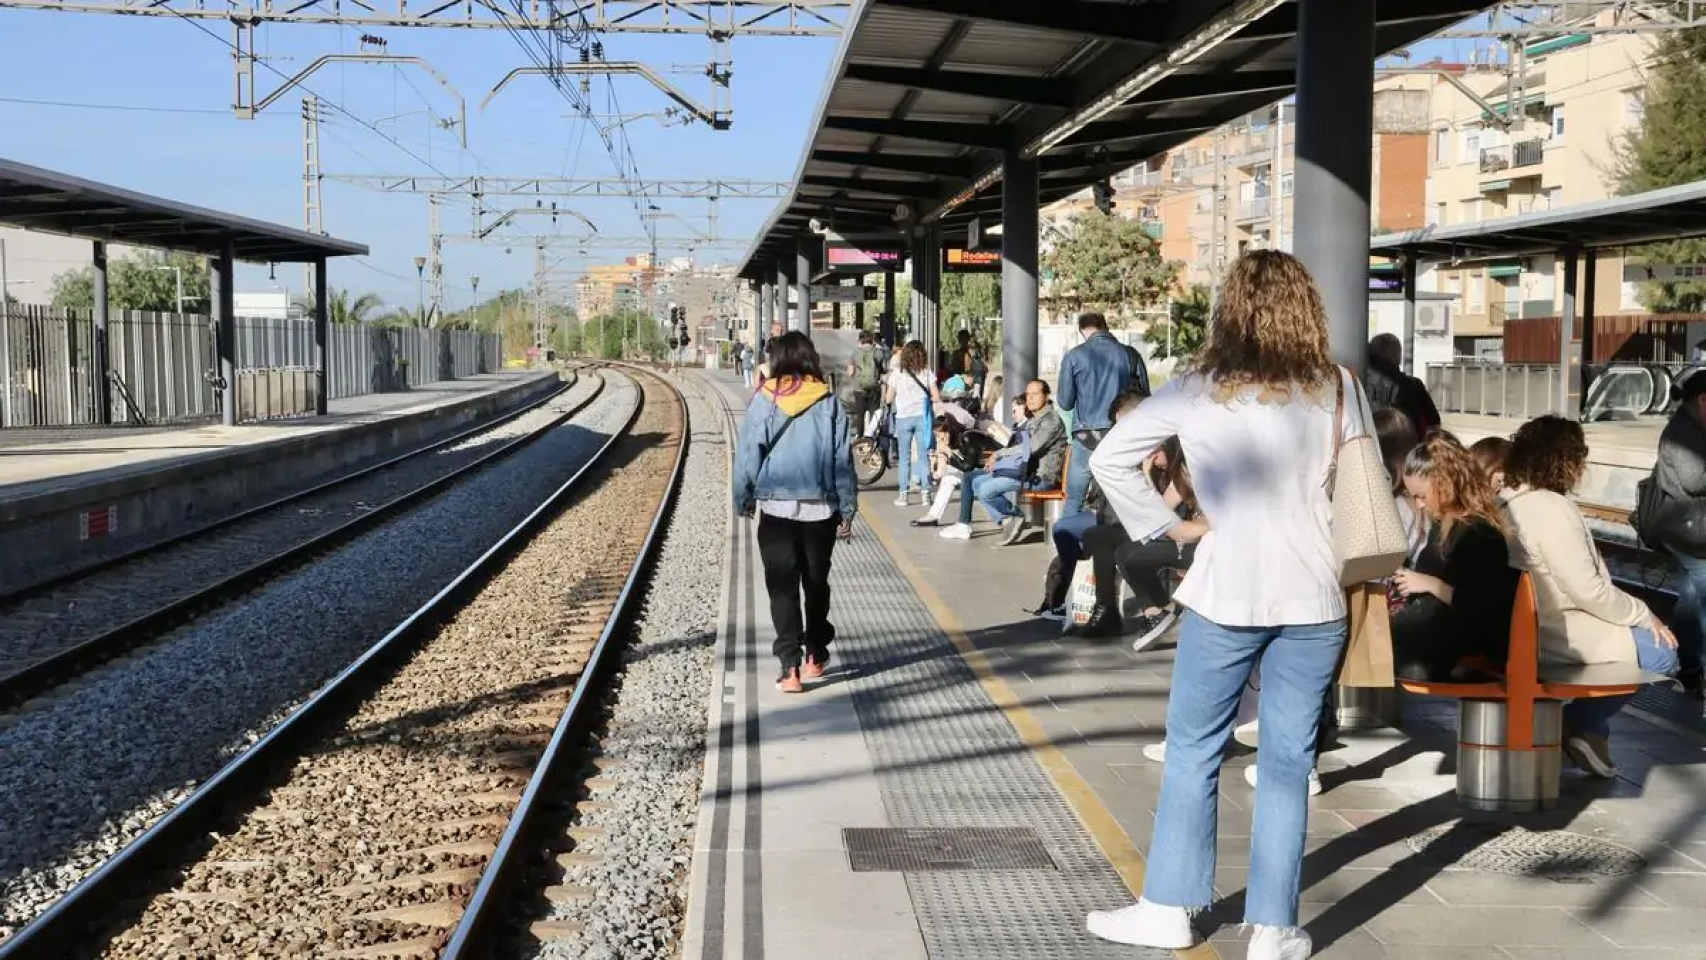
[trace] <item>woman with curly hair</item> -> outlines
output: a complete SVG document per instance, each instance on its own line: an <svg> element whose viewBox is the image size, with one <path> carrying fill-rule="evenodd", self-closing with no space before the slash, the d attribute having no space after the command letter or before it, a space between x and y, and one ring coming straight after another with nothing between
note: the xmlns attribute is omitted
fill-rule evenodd
<svg viewBox="0 0 1706 960"><path fill-rule="evenodd" d="M1346 604L1332 532L1333 508L1326 486L1338 443L1372 434L1371 414L1355 379L1329 359L1325 311L1318 291L1302 262L1281 251L1245 253L1230 269L1196 362L1108 432L1091 459L1091 470L1134 542L1162 537L1199 546L1174 600L1183 608L1166 723L1166 759L1148 860L1164 868L1148 871L1141 900L1123 909L1090 914L1090 932L1115 943L1180 950L1198 942L1189 915L1213 902L1220 765L1243 689L1259 662L1264 677L1259 706L1261 746L1244 920L1254 928L1247 955L1252 960L1292 960L1310 955L1311 939L1297 924L1309 787L1323 705L1346 641ZM1200 514L1190 521L1178 517L1143 469L1147 458L1175 434L1188 464Z"/></svg>
<svg viewBox="0 0 1706 960"><path fill-rule="evenodd" d="M1580 423L1549 414L1523 424L1514 435L1505 462L1505 502L1513 532L1513 563L1532 574L1539 611L1541 662L1559 664L1629 664L1655 674L1675 676L1679 665L1676 637L1646 605L1614 585L1585 518L1569 495L1585 474L1588 450ZM1577 699L1564 707L1564 751L1585 772L1604 779L1616 775L1609 748L1610 722L1631 697Z"/></svg>
<svg viewBox="0 0 1706 960"><path fill-rule="evenodd" d="M1400 472L1404 488L1425 527L1425 542L1409 564L1394 575L1391 587L1403 602L1391 620L1396 671L1403 677L1444 681L1460 674L1460 662L1467 656L1484 656L1503 664L1508 647L1508 633L1518 576L1510 565L1506 537L1507 527L1494 490L1476 459L1456 440L1438 432L1408 451Z"/></svg>

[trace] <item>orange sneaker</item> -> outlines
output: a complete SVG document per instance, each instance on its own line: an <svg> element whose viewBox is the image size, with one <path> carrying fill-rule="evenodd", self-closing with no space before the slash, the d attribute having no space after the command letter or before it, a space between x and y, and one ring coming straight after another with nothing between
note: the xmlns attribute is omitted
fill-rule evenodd
<svg viewBox="0 0 1706 960"><path fill-rule="evenodd" d="M784 693L800 693L805 690L801 680L801 668L785 668L776 683L777 690Z"/></svg>
<svg viewBox="0 0 1706 960"><path fill-rule="evenodd" d="M820 655L808 654L801 669L801 676L806 680L819 680L825 675L829 661L829 656L827 652Z"/></svg>

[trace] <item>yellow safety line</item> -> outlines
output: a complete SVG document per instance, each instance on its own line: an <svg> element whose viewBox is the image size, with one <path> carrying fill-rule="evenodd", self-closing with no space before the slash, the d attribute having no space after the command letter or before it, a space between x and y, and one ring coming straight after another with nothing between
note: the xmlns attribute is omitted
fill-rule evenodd
<svg viewBox="0 0 1706 960"><path fill-rule="evenodd" d="M973 671L988 696L998 707L1033 754L1099 848L1135 898L1141 896L1145 874L1145 860L1125 830L1010 687L997 673L960 624L957 617L895 540L884 523L873 511L861 515L968 667ZM1219 960L1219 952L1206 941L1189 949L1172 951L1183 960Z"/></svg>

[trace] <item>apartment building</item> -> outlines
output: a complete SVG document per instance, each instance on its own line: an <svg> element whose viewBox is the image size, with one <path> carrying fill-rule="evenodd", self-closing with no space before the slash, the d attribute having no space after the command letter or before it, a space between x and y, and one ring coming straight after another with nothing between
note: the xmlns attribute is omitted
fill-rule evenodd
<svg viewBox="0 0 1706 960"><path fill-rule="evenodd" d="M1616 189L1610 178L1616 143L1624 132L1642 120L1644 67L1652 45L1649 34L1576 34L1528 44L1507 62L1432 80L1426 222L1446 227L1609 198ZM1418 286L1459 297L1454 329L1460 355L1489 355L1497 350L1507 318L1554 316L1561 310L1562 265L1550 255L1426 271ZM1595 311L1602 315L1642 312L1634 284L1623 283L1621 256L1601 254L1597 265Z"/></svg>
<svg viewBox="0 0 1706 960"><path fill-rule="evenodd" d="M622 263L588 265L583 276L575 282L575 308L578 316L588 319L611 314L620 310L643 308L645 291L649 288L652 272L651 258L647 255L626 258Z"/></svg>

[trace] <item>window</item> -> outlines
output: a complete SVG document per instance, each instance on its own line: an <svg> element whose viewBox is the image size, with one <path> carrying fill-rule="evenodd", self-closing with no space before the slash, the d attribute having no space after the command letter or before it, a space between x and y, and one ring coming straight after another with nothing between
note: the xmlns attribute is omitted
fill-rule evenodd
<svg viewBox="0 0 1706 960"><path fill-rule="evenodd" d="M1624 92L1624 120L1626 124L1633 125L1640 124L1644 119L1645 110L1644 95L1644 90L1635 89Z"/></svg>
<svg viewBox="0 0 1706 960"><path fill-rule="evenodd" d="M1436 202L1428 205L1427 212L1427 226L1444 226L1447 221L1447 206L1445 202Z"/></svg>
<svg viewBox="0 0 1706 960"><path fill-rule="evenodd" d="M1565 131L1565 110L1563 105L1552 106L1550 113L1551 139L1562 141Z"/></svg>
<svg viewBox="0 0 1706 960"><path fill-rule="evenodd" d="M1481 137L1482 131L1479 123L1467 124L1461 132L1462 138L1462 159L1469 162L1478 161L1481 147Z"/></svg>
<svg viewBox="0 0 1706 960"><path fill-rule="evenodd" d="M1450 129L1442 128L1434 131L1433 144L1433 162L1435 166L1445 165L1450 162Z"/></svg>
<svg viewBox="0 0 1706 960"><path fill-rule="evenodd" d="M1205 212L1210 211L1213 207L1214 192L1212 188L1207 188L1198 191L1196 203L1196 210L1199 212Z"/></svg>
<svg viewBox="0 0 1706 960"><path fill-rule="evenodd" d="M1294 176L1292 172L1287 172L1282 175L1281 182L1282 196L1288 197L1292 196L1294 187Z"/></svg>
<svg viewBox="0 0 1706 960"><path fill-rule="evenodd" d="M1485 308L1485 284L1483 275L1476 273L1468 276L1466 281L1467 293L1467 312L1473 314L1481 313Z"/></svg>
<svg viewBox="0 0 1706 960"><path fill-rule="evenodd" d="M1465 223L1475 223L1481 221L1481 202L1480 197L1462 201L1460 206L1462 215L1461 221Z"/></svg>
<svg viewBox="0 0 1706 960"><path fill-rule="evenodd" d="M1564 205L1564 192L1562 187L1552 187L1547 189L1545 193L1547 209L1555 209Z"/></svg>

